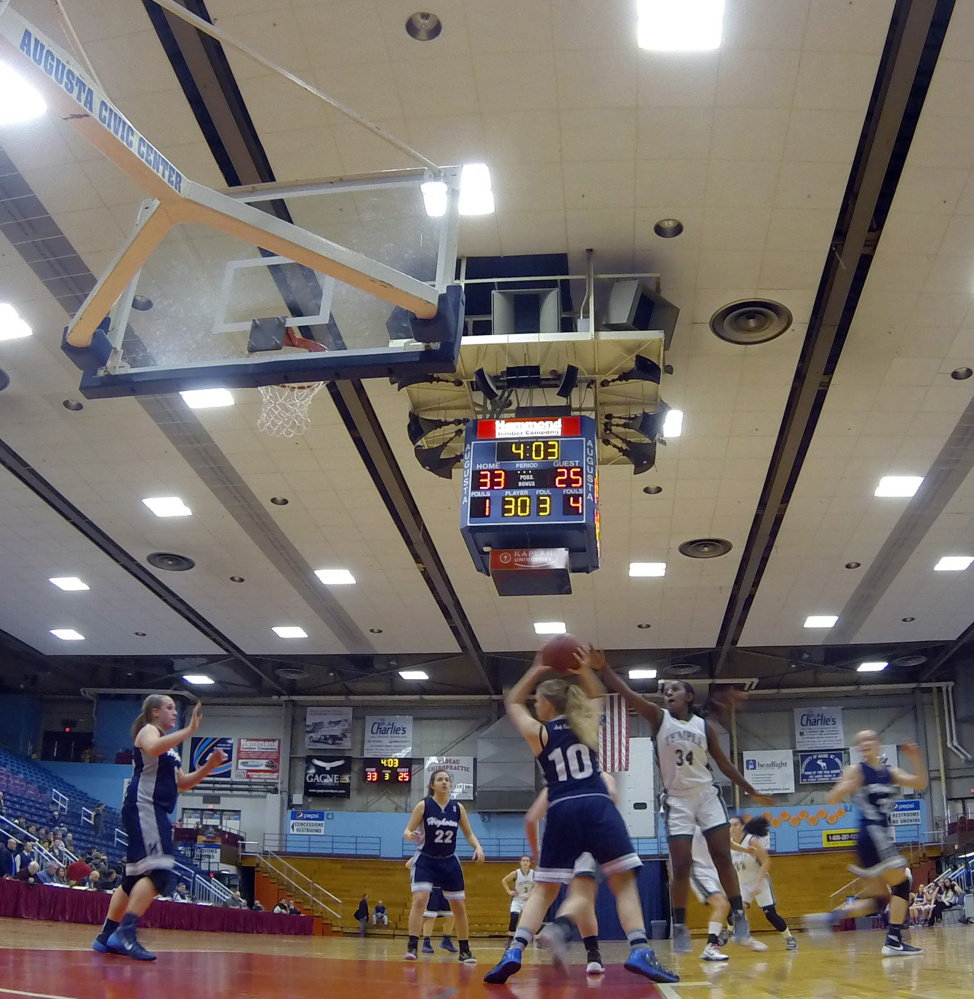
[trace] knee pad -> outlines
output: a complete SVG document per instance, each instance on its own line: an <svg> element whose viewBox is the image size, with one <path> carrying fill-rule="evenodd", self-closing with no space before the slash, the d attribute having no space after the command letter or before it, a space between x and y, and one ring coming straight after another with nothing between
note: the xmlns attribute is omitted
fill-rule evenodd
<svg viewBox="0 0 974 999"><path fill-rule="evenodd" d="M761 907L768 921L777 931L781 932L787 929L787 923L777 912L774 904L767 906Z"/></svg>
<svg viewBox="0 0 974 999"><path fill-rule="evenodd" d="M890 886L890 894L903 899L909 904L909 883L907 878L905 880L896 885Z"/></svg>
<svg viewBox="0 0 974 999"><path fill-rule="evenodd" d="M510 916L508 932L511 933L516 930L519 919L519 914L517 913L511 912Z"/></svg>

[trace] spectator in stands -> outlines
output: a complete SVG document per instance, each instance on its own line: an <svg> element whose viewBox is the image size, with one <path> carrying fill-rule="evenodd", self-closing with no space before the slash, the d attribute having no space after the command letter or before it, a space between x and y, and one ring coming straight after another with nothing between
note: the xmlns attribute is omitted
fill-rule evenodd
<svg viewBox="0 0 974 999"><path fill-rule="evenodd" d="M288 904L289 908L288 909L289 914L294 915L301 915L303 914L299 908L295 904L293 899L289 899Z"/></svg>
<svg viewBox="0 0 974 999"><path fill-rule="evenodd" d="M47 884L57 883L57 874L58 868L57 864L53 862L49 862L43 871L38 871L37 879L40 883Z"/></svg>
<svg viewBox="0 0 974 999"><path fill-rule="evenodd" d="M57 868L57 877L56 884L67 887L68 883L67 870L63 865Z"/></svg>
<svg viewBox="0 0 974 999"><path fill-rule="evenodd" d="M92 823L95 837L101 838L104 834L104 816L105 804L102 802L98 802L95 807L92 818Z"/></svg>
<svg viewBox="0 0 974 999"><path fill-rule="evenodd" d="M73 854L76 853L75 845L74 844L73 835L71 832L67 832L64 837L64 843L67 850Z"/></svg>
<svg viewBox="0 0 974 999"><path fill-rule="evenodd" d="M388 927L388 919L387 910L382 901L380 899L374 908L372 916L372 922L373 926L381 925Z"/></svg>
<svg viewBox="0 0 974 999"><path fill-rule="evenodd" d="M51 802L50 823L53 830L61 826L61 813L57 803Z"/></svg>
<svg viewBox="0 0 974 999"><path fill-rule="evenodd" d="M27 828L27 832L30 837L36 840L37 836L37 828L35 823L30 823Z"/></svg>
<svg viewBox="0 0 974 999"><path fill-rule="evenodd" d="M363 894L362 898L353 916L359 922L359 936L364 937L366 933L366 928L369 918L369 908L367 900L367 894Z"/></svg>
<svg viewBox="0 0 974 999"><path fill-rule="evenodd" d="M53 856L59 861L62 865L67 858L67 853L62 836L59 833L54 836L50 850Z"/></svg>
<svg viewBox="0 0 974 999"><path fill-rule="evenodd" d="M287 900L282 897L273 909L273 913L288 914L290 910Z"/></svg>
<svg viewBox="0 0 974 999"><path fill-rule="evenodd" d="M25 840L18 853L15 861L17 873L22 869L28 867L30 863L35 860L34 846L35 846L34 840L29 838Z"/></svg>
<svg viewBox="0 0 974 999"><path fill-rule="evenodd" d="M66 869L66 873L68 884L72 886L84 883L93 869L83 860L79 859L71 863Z"/></svg>
<svg viewBox="0 0 974 999"><path fill-rule="evenodd" d="M18 845L16 839L10 838L6 841L6 845L0 848L0 878L7 877L11 877L17 873L16 860L15 860L18 850Z"/></svg>
<svg viewBox="0 0 974 999"><path fill-rule="evenodd" d="M186 902L190 901L185 883L179 882L173 892L171 897L173 901Z"/></svg>
<svg viewBox="0 0 974 999"><path fill-rule="evenodd" d="M14 824L21 830L26 830L26 819L23 815L14 820Z"/></svg>
<svg viewBox="0 0 974 999"><path fill-rule="evenodd" d="M109 867L103 872L99 872L100 874L98 885L99 890L108 891L113 891L120 884L117 873L114 868Z"/></svg>
<svg viewBox="0 0 974 999"><path fill-rule="evenodd" d="M253 902L253 906L252 907L253 911L265 911L260 901L255 898Z"/></svg>
<svg viewBox="0 0 974 999"><path fill-rule="evenodd" d="M6 816L6 811L3 792L0 790L0 816Z"/></svg>
<svg viewBox="0 0 974 999"><path fill-rule="evenodd" d="M99 871L92 869L87 878L82 884L82 886L92 889L97 889L101 876Z"/></svg>
<svg viewBox="0 0 974 999"><path fill-rule="evenodd" d="M36 861L32 861L26 865L14 876L14 880L20 881L29 884L35 884L39 883L37 877L38 873L40 869L39 865Z"/></svg>
<svg viewBox="0 0 974 999"><path fill-rule="evenodd" d="M36 837L37 841L42 844L49 838L48 832L46 828L42 826L37 832Z"/></svg>
<svg viewBox="0 0 974 999"><path fill-rule="evenodd" d="M227 901L226 906L234 908L247 908L247 904L238 890Z"/></svg>

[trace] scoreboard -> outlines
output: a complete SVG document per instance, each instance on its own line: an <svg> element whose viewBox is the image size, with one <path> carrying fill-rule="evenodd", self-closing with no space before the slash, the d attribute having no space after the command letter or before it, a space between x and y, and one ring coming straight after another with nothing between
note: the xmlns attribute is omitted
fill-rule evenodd
<svg viewBox="0 0 974 999"><path fill-rule="evenodd" d="M387 784L391 783L406 784L411 782L412 759L394 758L364 758L363 763L363 776L366 783Z"/></svg>
<svg viewBox="0 0 974 999"><path fill-rule="evenodd" d="M461 530L478 570L488 575L490 549L568 549L571 571L591 572L598 567L599 528L595 422L590 416L472 421L466 427L461 506Z"/></svg>

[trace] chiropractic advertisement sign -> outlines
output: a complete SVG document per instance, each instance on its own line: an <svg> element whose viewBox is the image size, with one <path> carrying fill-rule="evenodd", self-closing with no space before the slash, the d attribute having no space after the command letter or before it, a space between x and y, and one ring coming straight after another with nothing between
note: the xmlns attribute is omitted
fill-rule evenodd
<svg viewBox="0 0 974 999"><path fill-rule="evenodd" d="M794 709L796 748L800 750L840 749L845 747L845 741L841 707L807 707Z"/></svg>
<svg viewBox="0 0 974 999"><path fill-rule="evenodd" d="M452 783L451 800L472 800L474 796L474 762L473 757L435 757L425 757L424 776L424 783L427 787L434 772L438 770L445 770L450 774Z"/></svg>
<svg viewBox="0 0 974 999"><path fill-rule="evenodd" d="M757 791L769 794L778 794L793 793L795 789L793 754L791 750L773 750L769 751L743 751L744 775Z"/></svg>
<svg viewBox="0 0 974 999"><path fill-rule="evenodd" d="M384 715L382 716L366 716L365 721L363 757L411 757L413 746L413 720L412 716Z"/></svg>

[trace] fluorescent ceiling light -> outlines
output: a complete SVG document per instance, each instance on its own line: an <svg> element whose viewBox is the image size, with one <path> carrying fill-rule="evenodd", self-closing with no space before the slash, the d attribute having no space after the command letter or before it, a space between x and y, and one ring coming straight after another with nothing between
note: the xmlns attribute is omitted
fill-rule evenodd
<svg viewBox="0 0 974 999"><path fill-rule="evenodd" d="M447 199L448 189L446 183L442 181L429 181L422 184L420 188L424 200L425 210L428 217L441 217L445 214L447 207Z"/></svg>
<svg viewBox="0 0 974 999"><path fill-rule="evenodd" d="M923 476L883 476L877 486L873 496L880 497L911 497L915 495L923 481Z"/></svg>
<svg viewBox="0 0 974 999"><path fill-rule="evenodd" d="M834 615L813 615L807 617L804 623L804 628L830 628L836 624L838 617Z"/></svg>
<svg viewBox="0 0 974 999"><path fill-rule="evenodd" d="M724 0L637 0L637 43L640 48L652 51L707 51L719 48L722 40Z"/></svg>
<svg viewBox="0 0 974 999"><path fill-rule="evenodd" d="M330 585L348 585L355 584L356 580L349 570L345 569L321 569L314 570L315 574L323 584Z"/></svg>
<svg viewBox="0 0 974 999"><path fill-rule="evenodd" d="M888 663L884 661L879 661L875 662L864 662L859 665L857 669L858 672L878 672L884 670L888 665Z"/></svg>
<svg viewBox="0 0 974 999"><path fill-rule="evenodd" d="M666 563L660 562L631 562L629 566L629 577L661 577L665 576L666 570Z"/></svg>
<svg viewBox="0 0 974 999"><path fill-rule="evenodd" d="M406 680L428 680L429 678L427 673L422 670L401 670L399 673L400 677Z"/></svg>
<svg viewBox="0 0 974 999"><path fill-rule="evenodd" d="M298 626L275 626L271 629L281 638L308 638L307 634L304 629Z"/></svg>
<svg viewBox="0 0 974 999"><path fill-rule="evenodd" d="M189 684L198 685L211 685L215 683L214 679L205 674L199 674L187 673L182 676L182 679Z"/></svg>
<svg viewBox="0 0 974 999"><path fill-rule="evenodd" d="M663 424L661 436L665 439L680 437L682 433L683 421L684 415L682 411L674 409L670 409L667 414Z"/></svg>
<svg viewBox="0 0 974 999"><path fill-rule="evenodd" d="M943 556L934 567L934 571L965 571L974 561L974 557L966 556Z"/></svg>
<svg viewBox="0 0 974 999"><path fill-rule="evenodd" d="M142 499L143 504L147 506L157 517L175 517L192 515L190 510L179 497L151 497Z"/></svg>
<svg viewBox="0 0 974 999"><path fill-rule="evenodd" d="M179 393L188 406L193 409L204 409L230 406L234 404L234 398L231 392L225 388L213 388L209 389L186 390Z"/></svg>
<svg viewBox="0 0 974 999"><path fill-rule="evenodd" d="M65 591L85 591L91 588L77 577L53 577L48 580L56 586Z"/></svg>
<svg viewBox="0 0 974 999"><path fill-rule="evenodd" d="M483 215L493 213L495 209L489 168L484 164L467 164L462 167L461 174L458 210L460 215Z"/></svg>
<svg viewBox="0 0 974 999"><path fill-rule="evenodd" d="M19 315L12 305L5 303L0 303L0 340L8 340L28 337L32 335L32 329ZM2 93L2 79L0 79L0 93Z"/></svg>
<svg viewBox="0 0 974 999"><path fill-rule="evenodd" d="M629 679L656 679L658 671L656 669L638 668L628 670L628 675Z"/></svg>
<svg viewBox="0 0 974 999"><path fill-rule="evenodd" d="M73 629L52 629L50 633L61 640L68 641L77 641L84 640L85 636Z"/></svg>
<svg viewBox="0 0 974 999"><path fill-rule="evenodd" d="M537 635L545 635L564 634L568 631L564 622L534 622L534 629Z"/></svg>
<svg viewBox="0 0 974 999"><path fill-rule="evenodd" d="M39 92L23 80L20 75L5 64L0 63L0 125L12 124L29 120L38 117L46 112L47 106Z"/></svg>

